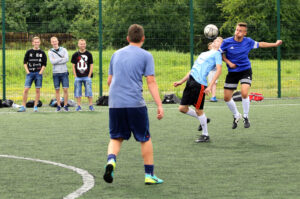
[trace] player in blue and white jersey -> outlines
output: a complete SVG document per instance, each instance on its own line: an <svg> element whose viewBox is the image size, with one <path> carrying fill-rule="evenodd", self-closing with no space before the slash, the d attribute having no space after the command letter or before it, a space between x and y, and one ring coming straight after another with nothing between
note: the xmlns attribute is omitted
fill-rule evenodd
<svg viewBox="0 0 300 199"><path fill-rule="evenodd" d="M239 120L241 119L241 115L237 109L236 105L232 98L233 91L237 88L239 81L241 85L242 104L243 108L243 113L244 127L249 129L250 123L248 117L249 110L250 106L250 101L248 96L250 89L252 81L252 74L251 65L250 61L248 57L249 52L253 49L260 48L277 47L282 44L282 40L277 40L276 43L258 42L248 37L244 37L247 35L247 24L242 22L237 24L235 32L233 37L228 38L224 40L219 50L223 55L223 60L226 62L228 70L224 86L224 99L229 108L233 114L234 119L232 129L235 129Z"/></svg>
<svg viewBox="0 0 300 199"><path fill-rule="evenodd" d="M220 75L221 73L222 62L222 58L221 54L218 50L223 40L221 37L217 37L212 44L212 49L208 51L204 52L199 55L192 68L183 79L172 84L176 87L182 84L187 80L187 83L183 93L182 99L179 107L179 111L185 114L189 115L198 119L202 128L202 135L195 142L208 142L210 139L208 134L207 125L207 118L203 110L204 105L205 95L210 93L213 85ZM217 68L217 71L209 85L208 86L207 80L207 76L212 69ZM195 110L188 107L191 105L195 106Z"/></svg>

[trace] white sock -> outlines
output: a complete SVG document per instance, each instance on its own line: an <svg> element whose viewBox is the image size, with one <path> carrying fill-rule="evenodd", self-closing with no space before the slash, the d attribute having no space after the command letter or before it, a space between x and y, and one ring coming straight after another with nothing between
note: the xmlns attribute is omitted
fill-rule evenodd
<svg viewBox="0 0 300 199"><path fill-rule="evenodd" d="M193 117L197 118L198 117L195 111L196 110L194 110L190 108L189 109L185 114L186 114Z"/></svg>
<svg viewBox="0 0 300 199"><path fill-rule="evenodd" d="M208 136L207 122L207 118L206 118L205 114L200 115L202 116L198 116L198 120L199 120L202 127L202 135Z"/></svg>
<svg viewBox="0 0 300 199"><path fill-rule="evenodd" d="M240 113L238 111L235 103L231 97L231 100L227 102L226 103L228 107L233 114L235 118L239 117Z"/></svg>
<svg viewBox="0 0 300 199"><path fill-rule="evenodd" d="M250 101L248 96L246 99L242 98L243 111L244 115L243 116L244 118L248 118L248 115L250 107Z"/></svg>

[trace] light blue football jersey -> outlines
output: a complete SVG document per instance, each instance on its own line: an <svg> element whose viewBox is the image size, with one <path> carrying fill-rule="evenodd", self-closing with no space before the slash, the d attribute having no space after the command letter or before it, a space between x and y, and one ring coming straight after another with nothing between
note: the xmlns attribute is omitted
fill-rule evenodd
<svg viewBox="0 0 300 199"><path fill-rule="evenodd" d="M222 57L220 52L215 50L209 50L211 51L207 51L200 54L197 59L194 63L193 67L192 67L190 75L200 84L207 86L207 77L210 71L216 68L216 64L222 65Z"/></svg>

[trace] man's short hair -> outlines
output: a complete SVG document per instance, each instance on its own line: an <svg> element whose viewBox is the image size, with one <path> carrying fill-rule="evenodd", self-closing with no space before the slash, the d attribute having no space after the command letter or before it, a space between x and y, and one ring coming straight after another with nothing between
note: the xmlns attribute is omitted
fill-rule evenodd
<svg viewBox="0 0 300 199"><path fill-rule="evenodd" d="M37 36L35 36L32 38L32 42L37 39L39 40L41 39Z"/></svg>
<svg viewBox="0 0 300 199"><path fill-rule="evenodd" d="M130 42L137 43L141 42L143 37L144 37L144 30L142 26L137 24L134 24L130 26L128 30L128 35Z"/></svg>
<svg viewBox="0 0 300 199"><path fill-rule="evenodd" d="M50 38L50 42L52 39L57 39L57 40L59 39L55 36L53 36Z"/></svg>
<svg viewBox="0 0 300 199"><path fill-rule="evenodd" d="M81 41L84 41L86 44L86 40L84 39L80 39L79 38L78 43Z"/></svg>
<svg viewBox="0 0 300 199"><path fill-rule="evenodd" d="M247 29L248 27L247 28L247 23L243 22L239 22L238 24L237 22L237 26L244 27Z"/></svg>

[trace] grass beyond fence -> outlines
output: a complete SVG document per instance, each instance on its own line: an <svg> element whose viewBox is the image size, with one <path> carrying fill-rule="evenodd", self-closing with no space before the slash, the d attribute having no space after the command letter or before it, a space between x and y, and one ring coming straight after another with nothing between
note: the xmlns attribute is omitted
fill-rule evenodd
<svg viewBox="0 0 300 199"><path fill-rule="evenodd" d="M173 51L151 51L155 60L155 64L156 78L159 86L160 92L162 96L167 93L174 93L180 97L185 86L183 85L177 88L173 87L172 83L182 78L190 69L190 57L189 53L181 53ZM6 97L20 103L22 98L22 94L25 81L25 71L23 65L23 61L25 50L6 50ZM251 91L261 93L268 98L276 98L278 89L277 62L276 60L252 60L253 80ZM281 67L282 65L281 75L282 97L300 97L300 61L296 60L282 60ZM52 66L49 60L43 78L43 87L41 90L41 100L47 103L52 98L54 98L54 92L52 76ZM103 52L103 94L108 96L108 87L106 83L110 58L114 51L115 50L107 50ZM97 51L92 51L94 62L94 67L93 90L95 98L99 96L99 55ZM222 99L224 81L227 73L227 69L224 63L223 66L223 71L217 87L217 97ZM71 62L67 63L70 74L70 99L74 98L73 89L74 78L72 72ZM145 83L144 86L144 95L146 100L152 100ZM30 89L29 99L33 99L35 94L34 89ZM70 60L72 55L76 51L69 51ZM2 78L1 81L1 92L0 96L2 96ZM1 57L0 60L2 64Z"/></svg>

